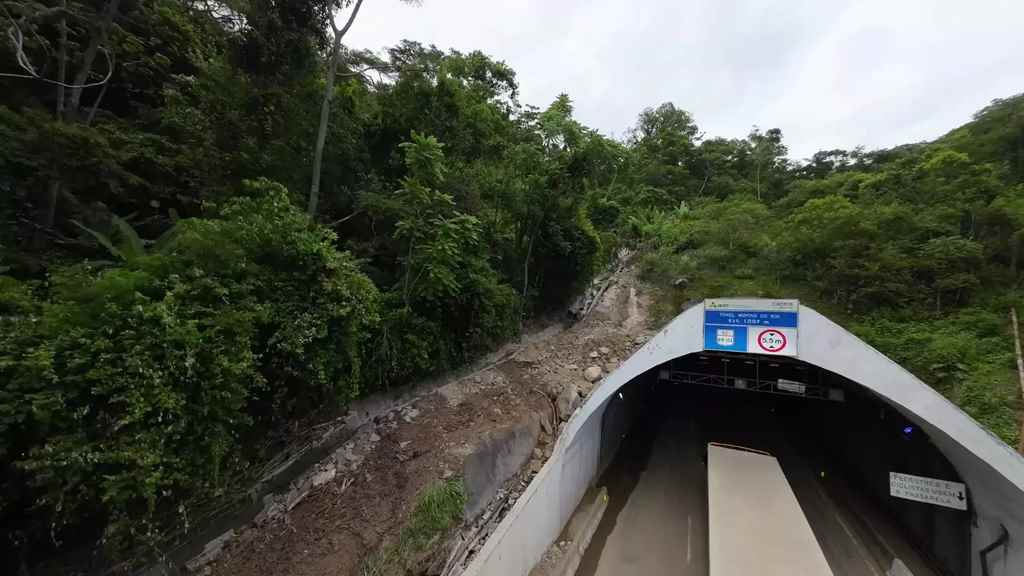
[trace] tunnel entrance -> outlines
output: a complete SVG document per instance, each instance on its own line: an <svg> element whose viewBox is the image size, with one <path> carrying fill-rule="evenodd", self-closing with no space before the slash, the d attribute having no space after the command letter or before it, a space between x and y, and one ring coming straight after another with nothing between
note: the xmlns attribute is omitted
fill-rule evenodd
<svg viewBox="0 0 1024 576"><path fill-rule="evenodd" d="M935 574L965 576L970 573L970 513L889 496L890 471L960 481L957 471L919 428L869 390L838 375L796 359L723 352L703 352L683 356L656 367L635 378L613 395L602 417L601 475L597 485L609 487L610 505L582 561L578 574L598 575L622 573L673 574L707 574L707 528L706 447L709 441L734 444L767 451L776 457L835 575L881 575L903 568L916 576Z"/></svg>

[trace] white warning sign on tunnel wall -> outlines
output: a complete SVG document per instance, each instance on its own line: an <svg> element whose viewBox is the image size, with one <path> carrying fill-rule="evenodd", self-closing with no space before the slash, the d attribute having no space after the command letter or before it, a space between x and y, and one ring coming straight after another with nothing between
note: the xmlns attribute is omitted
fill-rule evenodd
<svg viewBox="0 0 1024 576"><path fill-rule="evenodd" d="M894 497L962 510L967 510L966 486L962 483L894 472L890 472L890 494Z"/></svg>

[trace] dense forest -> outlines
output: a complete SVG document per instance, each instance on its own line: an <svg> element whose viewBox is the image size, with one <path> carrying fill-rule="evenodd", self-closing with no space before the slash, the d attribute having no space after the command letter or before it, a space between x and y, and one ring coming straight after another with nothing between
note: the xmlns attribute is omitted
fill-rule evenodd
<svg viewBox="0 0 1024 576"><path fill-rule="evenodd" d="M59 572L68 563L91 569L134 566L188 529L210 503L225 500L275 448L290 423L317 421L354 399L460 365L519 333L526 319L559 310L622 246L636 248L644 278L659 288L665 317L696 297L734 295L799 297L835 318L942 392L1008 443L1018 442L1018 400L1008 311L1019 304L1024 230L1024 95L995 101L969 123L934 141L881 150L826 150L803 162L789 159L780 129L754 129L743 139L704 136L690 114L670 102L642 111L626 139L610 139L576 121L566 94L541 110L519 102L515 71L485 54L441 50L408 41L379 54L347 47L334 20L337 0L242 0L2 0L6 33L0 52L0 512L5 531L3 571ZM340 11L342 25L362 0Z"/></svg>

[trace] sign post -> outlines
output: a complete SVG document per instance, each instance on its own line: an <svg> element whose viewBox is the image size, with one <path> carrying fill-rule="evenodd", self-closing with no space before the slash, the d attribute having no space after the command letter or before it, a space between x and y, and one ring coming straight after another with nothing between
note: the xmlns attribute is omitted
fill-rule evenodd
<svg viewBox="0 0 1024 576"><path fill-rule="evenodd" d="M793 300L749 299L730 298L705 300L704 333L704 349L788 356L797 356L799 301Z"/></svg>

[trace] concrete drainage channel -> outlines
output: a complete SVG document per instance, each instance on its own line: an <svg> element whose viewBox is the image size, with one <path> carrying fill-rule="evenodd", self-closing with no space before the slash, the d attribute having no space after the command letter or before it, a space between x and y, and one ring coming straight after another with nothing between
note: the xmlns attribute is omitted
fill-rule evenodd
<svg viewBox="0 0 1024 576"><path fill-rule="evenodd" d="M606 488L587 491L581 504L571 518L556 543L552 545L535 567L530 571L530 576L571 576L575 574L608 507L608 492Z"/></svg>

